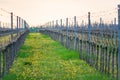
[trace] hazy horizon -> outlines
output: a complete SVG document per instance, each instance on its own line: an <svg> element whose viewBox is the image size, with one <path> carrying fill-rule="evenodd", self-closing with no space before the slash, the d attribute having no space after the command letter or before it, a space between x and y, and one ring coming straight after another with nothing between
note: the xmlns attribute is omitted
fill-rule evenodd
<svg viewBox="0 0 120 80"><path fill-rule="evenodd" d="M30 25L39 25L49 21L63 18L77 16L81 16L88 13L89 11L92 12L97 12L101 11L108 10L112 9L117 8L117 5L120 4L120 0L0 0L0 8L2 8L6 10L11 11L16 15L20 16L26 20Z"/></svg>

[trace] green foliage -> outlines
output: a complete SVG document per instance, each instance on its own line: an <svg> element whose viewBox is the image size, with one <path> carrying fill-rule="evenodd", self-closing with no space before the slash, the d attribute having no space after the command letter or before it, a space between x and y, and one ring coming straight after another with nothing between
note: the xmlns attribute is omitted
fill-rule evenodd
<svg viewBox="0 0 120 80"><path fill-rule="evenodd" d="M14 62L13 66L12 66L8 75L4 76L2 80L111 80L110 78L103 74L97 71L93 68L91 67L85 62L84 61L79 59L79 55L76 51L68 50L64 47L58 42L53 41L50 37L37 33L30 33L27 38L24 45L23 45L18 53L18 57L17 58Z"/></svg>

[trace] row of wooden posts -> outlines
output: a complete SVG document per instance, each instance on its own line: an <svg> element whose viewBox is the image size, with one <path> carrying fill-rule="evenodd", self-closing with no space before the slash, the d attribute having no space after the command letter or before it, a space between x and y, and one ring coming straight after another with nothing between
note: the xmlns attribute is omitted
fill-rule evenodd
<svg viewBox="0 0 120 80"><path fill-rule="evenodd" d="M16 16L15 16L12 12L7 14L10 14L11 17L10 18L11 25L9 27L7 31L3 31L1 30L2 32L0 33L0 37L8 36L11 35L10 42L4 45L5 46L0 46L0 80L2 80L2 77L8 73L10 68L11 67L13 62L17 55L17 51L18 52L21 45L23 44L26 37L29 31L28 32L29 27L28 23L23 19L18 16ZM14 21L16 22L16 26L14 26ZM13 19L16 18L16 21ZM0 27L2 28L1 24ZM15 27L17 28L14 28ZM14 36L15 35L17 36Z"/></svg>
<svg viewBox="0 0 120 80"><path fill-rule="evenodd" d="M81 26L85 28L85 29L78 27L77 26L76 15L74 18L74 28L72 27L71 29L68 25L68 18L66 18L66 26L63 27L62 22L62 18L60 21L60 25L58 25L58 19L56 22L56 26L54 26L54 25L54 21L52 21L53 24L47 25L45 25L41 28L39 30L41 33L49 35L53 39L57 41L60 41L60 43L67 47L65 48L77 50L79 52L80 58L81 59L85 60L86 62L98 70L106 74L111 77L112 80L114 79L119 80L120 80L120 5L118 5L118 24L116 24L116 18L115 20L115 24L113 25L114 29L108 29L102 30L101 27L98 28L100 29L93 30L92 31L91 26L90 11L88 14L88 25L83 26ZM104 28L105 26L106 25L102 25ZM101 18L100 21L102 21ZM100 22L100 26L101 26L101 24Z"/></svg>

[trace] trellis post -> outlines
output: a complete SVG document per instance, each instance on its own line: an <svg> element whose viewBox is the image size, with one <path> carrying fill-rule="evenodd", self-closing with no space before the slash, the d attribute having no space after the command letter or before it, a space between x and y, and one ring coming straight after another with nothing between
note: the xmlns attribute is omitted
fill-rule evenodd
<svg viewBox="0 0 120 80"><path fill-rule="evenodd" d="M74 16L74 51L76 48L76 34L77 36L76 31L76 26L77 28L76 20L76 16Z"/></svg>
<svg viewBox="0 0 120 80"><path fill-rule="evenodd" d="M13 13L11 11L11 41L13 41Z"/></svg>
<svg viewBox="0 0 120 80"><path fill-rule="evenodd" d="M91 27L90 14L90 12L88 12L88 63L90 63L90 39L91 35L90 37L91 30L90 27Z"/></svg>
<svg viewBox="0 0 120 80"><path fill-rule="evenodd" d="M60 33L62 30L62 19L60 19Z"/></svg>
<svg viewBox="0 0 120 80"><path fill-rule="evenodd" d="M56 20L56 30L58 33L58 20Z"/></svg>
<svg viewBox="0 0 120 80"><path fill-rule="evenodd" d="M116 48L116 18L114 18L114 45Z"/></svg>
<svg viewBox="0 0 120 80"><path fill-rule="evenodd" d="M20 21L21 18L19 16L19 31L20 33L21 25L21 19Z"/></svg>
<svg viewBox="0 0 120 80"><path fill-rule="evenodd" d="M50 21L49 23L51 24L49 24L50 28L50 32L52 30L52 26Z"/></svg>
<svg viewBox="0 0 120 80"><path fill-rule="evenodd" d="M66 47L68 47L68 18L66 18Z"/></svg>
<svg viewBox="0 0 120 80"><path fill-rule="evenodd" d="M11 41L13 44L13 13L11 11ZM14 49L12 44L11 48L11 52L12 56L11 55L12 61L10 62L13 62L14 58Z"/></svg>
<svg viewBox="0 0 120 80"><path fill-rule="evenodd" d="M62 19L60 19L60 40L62 43Z"/></svg>
<svg viewBox="0 0 120 80"><path fill-rule="evenodd" d="M118 80L120 80L120 5L118 5Z"/></svg>
<svg viewBox="0 0 120 80"><path fill-rule="evenodd" d="M100 18L100 45L102 45L102 33L103 35L102 29L103 31L102 22L102 18Z"/></svg>
<svg viewBox="0 0 120 80"><path fill-rule="evenodd" d="M52 29L54 32L54 21L52 21Z"/></svg>
<svg viewBox="0 0 120 80"><path fill-rule="evenodd" d="M22 31L24 31L24 20L22 18Z"/></svg>
<svg viewBox="0 0 120 80"><path fill-rule="evenodd" d="M0 23L0 28L2 28L1 25L1 20Z"/></svg>
<svg viewBox="0 0 120 80"><path fill-rule="evenodd" d="M19 23L19 19L17 15L17 37L18 35L18 31Z"/></svg>

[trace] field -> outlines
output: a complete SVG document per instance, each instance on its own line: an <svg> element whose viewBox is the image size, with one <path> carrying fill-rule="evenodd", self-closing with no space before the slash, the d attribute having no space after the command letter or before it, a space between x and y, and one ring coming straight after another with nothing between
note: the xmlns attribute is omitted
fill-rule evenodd
<svg viewBox="0 0 120 80"><path fill-rule="evenodd" d="M4 76L3 79L4 80L111 80L110 77L106 76L105 74L101 73L88 65L85 61L79 59L79 55L76 51L70 50L68 50L64 47L58 42L53 41L51 38L45 35L43 35L39 33L30 33L27 37L25 42L18 53L17 59L14 61L13 65L10 70L8 75Z"/></svg>

